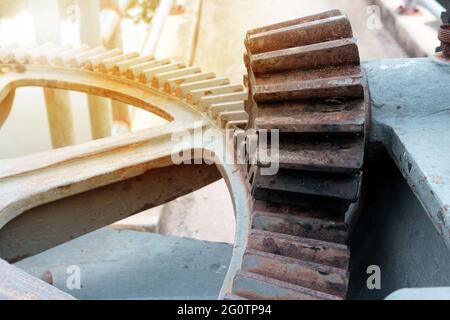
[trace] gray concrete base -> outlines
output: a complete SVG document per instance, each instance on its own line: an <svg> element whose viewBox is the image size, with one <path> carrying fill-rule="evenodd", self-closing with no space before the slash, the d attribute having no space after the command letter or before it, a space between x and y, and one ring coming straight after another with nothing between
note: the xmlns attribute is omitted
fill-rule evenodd
<svg viewBox="0 0 450 320"><path fill-rule="evenodd" d="M396 291L387 297L386 300L450 300L450 287L439 287L435 288L423 288L403 289Z"/></svg>
<svg viewBox="0 0 450 320"><path fill-rule="evenodd" d="M390 294L397 290L405 288L434 287L450 286L450 254L443 240L428 217L425 211L391 159L385 154L378 151L376 157L369 162L366 182L367 186L365 206L351 239L351 251L349 299L384 299ZM372 265L379 266L381 273L381 288L370 290L367 286L367 280L372 273L368 274L366 269Z"/></svg>
<svg viewBox="0 0 450 320"><path fill-rule="evenodd" d="M165 236L144 232L122 231L105 228L16 263L16 266L68 293L79 299L217 299L229 264L232 252L232 245ZM66 283L73 284L72 280L78 266L81 278L81 289L70 290Z"/></svg>
<svg viewBox="0 0 450 320"><path fill-rule="evenodd" d="M372 108L371 133L371 142L383 144L394 161L410 187L424 208L438 231L450 249L450 172L449 160L450 150L450 133L449 129L450 117L450 63L444 63L432 58L423 58L419 59L401 59L370 61L364 63L364 68L369 84Z"/></svg>

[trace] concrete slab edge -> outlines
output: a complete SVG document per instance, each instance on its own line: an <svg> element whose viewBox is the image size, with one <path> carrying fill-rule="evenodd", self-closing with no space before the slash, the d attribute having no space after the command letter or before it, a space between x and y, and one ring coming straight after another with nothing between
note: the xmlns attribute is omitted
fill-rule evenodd
<svg viewBox="0 0 450 320"><path fill-rule="evenodd" d="M381 19L384 26L396 40L409 56L414 57L424 57L434 55L436 47L440 46L437 38L437 34L440 21L430 12L426 8L419 6L419 13L414 15L402 15L398 13L398 7L404 3L400 0L369 0L369 4L378 6L380 9Z"/></svg>

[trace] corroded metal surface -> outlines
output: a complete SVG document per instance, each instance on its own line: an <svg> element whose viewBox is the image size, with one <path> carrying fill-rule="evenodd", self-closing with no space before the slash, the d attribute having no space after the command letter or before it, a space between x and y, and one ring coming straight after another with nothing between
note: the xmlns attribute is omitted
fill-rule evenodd
<svg viewBox="0 0 450 320"><path fill-rule="evenodd" d="M241 271L235 276L234 287L235 296L243 297L249 299L293 300L338 300L339 298L335 296L293 284L288 282L266 277L256 273Z"/></svg>
<svg viewBox="0 0 450 320"><path fill-rule="evenodd" d="M363 150L362 137L341 137L332 139L326 137L312 137L285 139L280 143L279 160L279 167L285 169L302 169L306 170L321 167L321 170L329 172L339 172L343 173L350 172L358 172L362 166L363 160ZM267 159L260 157L261 164L273 162L268 155ZM269 147L266 152L262 152L259 154L272 154Z"/></svg>
<svg viewBox="0 0 450 320"><path fill-rule="evenodd" d="M447 61L450 61L450 2L448 2L446 12L442 12L441 17L442 23L443 23L440 27L438 33L438 38L441 42L441 46L436 49L438 58L441 58Z"/></svg>
<svg viewBox="0 0 450 320"><path fill-rule="evenodd" d="M450 59L450 24L446 24L441 26L439 30L438 37L441 42L441 44L442 52L445 58Z"/></svg>
<svg viewBox="0 0 450 320"><path fill-rule="evenodd" d="M347 17L335 10L321 14L248 31L246 39L247 53L243 56L249 74L244 78L249 94L245 109L251 114L249 124L258 132L262 129L278 129L280 133L278 158L280 169L276 175L263 175L261 169L277 159L271 156L271 149L263 150L267 156L248 168L247 177L255 200L246 251L243 259L240 273L236 275L231 297L240 297L250 299L344 299L347 293L349 252L347 245L351 212L357 209L361 191L362 171L367 136L368 96L364 78L361 69L358 49Z"/></svg>
<svg viewBox="0 0 450 320"><path fill-rule="evenodd" d="M260 230L272 232L285 235L291 235L300 237L338 243L346 243L348 236L346 225L344 222L337 222L331 221L321 218L307 218L300 216L289 215L277 213L255 211L253 216L252 227L256 230Z"/></svg>
<svg viewBox="0 0 450 320"><path fill-rule="evenodd" d="M153 56L140 56L136 53L122 54L120 50L93 49L83 46L73 49L66 46L56 47L48 44L35 48L0 48L0 111L0 126L8 116L16 88L34 86L76 91L117 100L157 114L168 121L166 125L70 147L10 160L3 160L0 170L0 233L2 258L16 261L109 224L131 214L156 206L176 197L196 190L220 178L220 173L228 183L237 213L237 223L248 225L248 204L244 181L236 164L227 162L219 152L230 149L223 140L205 141L196 138L193 144L178 142L172 135L184 134L199 135L194 132L198 129L224 136L224 129L237 126L246 126L247 115L244 111L245 89L241 84L231 86L228 79L216 77L214 73L202 73L200 69L167 59L155 60ZM189 161L196 157L194 150L199 150L205 162L216 164L199 174L203 167L174 166L172 155L188 152ZM47 287L36 285L36 294L12 296L12 298L36 299L45 298ZM11 276L18 286L26 286L27 279ZM0 297L9 293L0 284ZM145 192L144 186L146 177L151 188ZM238 238L236 246L243 246ZM10 265L0 259L0 264ZM237 248L235 254L241 254Z"/></svg>
<svg viewBox="0 0 450 320"><path fill-rule="evenodd" d="M344 64L356 64L359 59L358 50L355 39L340 39L323 43L314 44L301 47L296 47L257 54L249 56L252 69L255 74L275 72L279 72L289 70L317 68L315 67L338 66Z"/></svg>
<svg viewBox="0 0 450 320"><path fill-rule="evenodd" d="M251 230L251 233L248 245L250 249L298 259L304 258L308 261L325 265L333 266L344 269L348 267L349 251L345 245L336 244L324 241L278 233L268 231L258 230Z"/></svg>
<svg viewBox="0 0 450 320"><path fill-rule="evenodd" d="M365 104L359 100L342 102L338 99L331 99L328 103L319 102L298 101L280 102L274 108L274 104L258 104L258 114L255 119L256 125L261 129L278 129L284 132L301 133L323 133L332 132L337 133L342 132L359 133L364 129L365 117Z"/></svg>
<svg viewBox="0 0 450 320"><path fill-rule="evenodd" d="M214 73L202 73L200 69L166 59L156 60L151 56L140 56L102 48L91 49L84 47L73 49L42 46L29 51L0 50L0 60L9 69L4 81L0 81L0 102L9 102L5 99L16 87L34 85L79 91L117 99L154 112L173 122L159 132L135 134L123 140L118 139L53 153L51 160L45 156L37 157L30 165L25 158L17 164L5 163L12 170L0 176L13 187L11 192L17 192L14 205L0 210L0 222L7 223L27 210L114 183L138 176L145 167L154 170L169 164L158 159L167 159L172 146L166 140L170 133L186 129L187 122L202 120L215 129L235 128L276 129L280 130L280 171L274 176L261 176L262 163L240 167L218 164L218 168L229 183L232 196L240 199L235 202L238 228L234 253L238 258L233 258L224 288L229 288L226 299L341 299L346 297L348 278L348 213L359 200L366 138L368 109L367 91L359 63L359 54L348 19L338 10L252 30L247 34L245 62L248 72L243 85L230 85L228 79L215 77ZM62 178L49 180L53 184L46 189L35 187L19 191L20 183L28 186L42 178L39 174L52 177L55 165L61 166ZM127 156L105 166L82 166L121 153ZM250 134L236 147L240 150L257 142L258 134ZM252 197L243 189L242 176L246 176ZM246 214L250 203L254 207L250 222ZM78 180L74 182L68 173L77 170ZM246 153L243 157L249 162L254 155ZM113 175L124 169L128 175ZM242 137L242 132L238 131L233 138Z"/></svg>

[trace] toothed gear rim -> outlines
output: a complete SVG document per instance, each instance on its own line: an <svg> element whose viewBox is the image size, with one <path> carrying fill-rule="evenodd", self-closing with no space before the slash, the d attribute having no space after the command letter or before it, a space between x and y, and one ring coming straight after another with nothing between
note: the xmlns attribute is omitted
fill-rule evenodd
<svg viewBox="0 0 450 320"><path fill-rule="evenodd" d="M84 45L74 48L67 45L56 46L50 42L36 47L21 48L13 45L8 47L0 48L0 59L1 73L14 72L26 72L27 68L50 67L54 70L63 69L73 69L85 72L87 85L89 86L89 73L103 74L108 76L121 78L125 81L133 81L159 90L167 96L175 96L185 101L194 108L210 117L212 122L223 128L246 128L248 116L244 109L244 100L248 97L243 84L231 84L228 78L216 77L214 72L202 72L199 67L188 66L180 62L175 62L170 59L156 59L151 55L141 55L133 52L124 54L120 49L107 50L103 47L91 48Z"/></svg>
<svg viewBox="0 0 450 320"><path fill-rule="evenodd" d="M247 50L244 58L248 73L245 79L249 94L245 109L249 112L249 126L255 129L276 129L280 130L279 171L275 176L265 176L260 173L261 163L251 166L247 174L254 201L247 245L240 271L235 275L232 289L226 299L345 299L349 280L348 267L350 255L348 245L349 227L358 208L360 197L369 110L369 102L366 83L361 69L359 53L348 18L337 9L319 14L248 31L245 41Z"/></svg>

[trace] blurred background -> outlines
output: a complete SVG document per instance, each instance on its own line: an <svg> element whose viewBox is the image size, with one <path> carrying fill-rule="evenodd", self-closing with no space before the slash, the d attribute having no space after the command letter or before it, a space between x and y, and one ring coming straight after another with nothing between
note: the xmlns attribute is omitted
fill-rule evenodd
<svg viewBox="0 0 450 320"><path fill-rule="evenodd" d="M350 18L359 44L362 60L431 55L439 44L436 36L440 21L439 16L446 1L425 0L421 1L382 0L199 0L22 0L0 0L0 46L7 46L14 43L24 46L49 42L74 45L87 44L91 46L103 45L109 48L122 48L125 53L133 51L145 54L153 53L157 58L169 57L179 61L197 65L203 69L230 78L232 82L241 82L244 73L243 56L243 40L247 30L256 27L336 8L343 10ZM42 89L32 88L18 89L12 112L0 131L0 159L12 158L81 143L88 141L162 125L165 121L157 116L130 106L103 99L88 99L85 94L71 93L63 108L67 123L61 124L62 128L52 130L48 123L49 111ZM219 181L203 189L157 208L142 213L113 225L115 229L151 232L218 242L233 243L234 233L233 207L224 181ZM65 132L63 137L58 129Z"/></svg>

